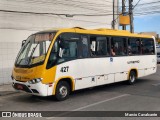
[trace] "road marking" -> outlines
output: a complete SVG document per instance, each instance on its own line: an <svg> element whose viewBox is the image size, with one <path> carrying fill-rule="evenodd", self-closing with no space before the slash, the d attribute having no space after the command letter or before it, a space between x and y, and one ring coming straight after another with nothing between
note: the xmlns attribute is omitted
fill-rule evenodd
<svg viewBox="0 0 160 120"><path fill-rule="evenodd" d="M103 103L117 99L122 97L129 96L129 94L125 94L111 98L101 101L90 104L76 109L74 109L68 112L63 113L58 115L58 117L60 117L64 115L66 115L72 112L73 111L77 111L87 108L97 105ZM52 119L57 117L47 117L49 118L45 118L48 119Z"/></svg>
<svg viewBox="0 0 160 120"><path fill-rule="evenodd" d="M156 83L158 84L151 84L154 86L159 86L160 84L160 83Z"/></svg>
<svg viewBox="0 0 160 120"><path fill-rule="evenodd" d="M77 111L90 107L100 104L106 102L120 98L126 96L130 95L128 94L124 94L122 95L108 99L94 103L89 105L85 106L72 110L73 111Z"/></svg>

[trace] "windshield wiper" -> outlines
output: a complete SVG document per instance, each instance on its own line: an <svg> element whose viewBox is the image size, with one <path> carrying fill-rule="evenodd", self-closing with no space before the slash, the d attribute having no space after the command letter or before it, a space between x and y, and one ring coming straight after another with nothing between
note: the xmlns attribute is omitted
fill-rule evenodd
<svg viewBox="0 0 160 120"><path fill-rule="evenodd" d="M22 58L22 59L19 60L19 63L17 60L16 64L19 65L21 65L19 64L23 61L21 60L26 60ZM27 44L23 46L21 51L22 51L23 54L25 48L28 44L29 42Z"/></svg>
<svg viewBox="0 0 160 120"><path fill-rule="evenodd" d="M33 48L30 56L29 57L28 64L29 66L34 52L38 45L38 42L37 45Z"/></svg>
<svg viewBox="0 0 160 120"><path fill-rule="evenodd" d="M21 60L17 63L19 66L22 61L23 60L28 61L24 59L19 59Z"/></svg>

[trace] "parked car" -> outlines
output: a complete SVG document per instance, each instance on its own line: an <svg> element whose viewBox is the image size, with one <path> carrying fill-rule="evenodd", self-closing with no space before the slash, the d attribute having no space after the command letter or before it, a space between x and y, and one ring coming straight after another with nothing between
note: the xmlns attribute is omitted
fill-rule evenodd
<svg viewBox="0 0 160 120"><path fill-rule="evenodd" d="M157 52L157 63L160 63L160 52Z"/></svg>

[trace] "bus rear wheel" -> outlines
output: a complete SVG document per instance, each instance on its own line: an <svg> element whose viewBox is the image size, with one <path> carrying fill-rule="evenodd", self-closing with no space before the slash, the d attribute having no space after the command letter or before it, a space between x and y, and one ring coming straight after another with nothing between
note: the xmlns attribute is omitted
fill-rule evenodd
<svg viewBox="0 0 160 120"><path fill-rule="evenodd" d="M57 86L56 89L55 96L56 100L61 101L66 100L69 96L70 92L70 88L69 84L65 81L60 81Z"/></svg>
<svg viewBox="0 0 160 120"><path fill-rule="evenodd" d="M135 83L137 78L136 73L136 72L132 70L130 73L129 77L128 84L131 85Z"/></svg>

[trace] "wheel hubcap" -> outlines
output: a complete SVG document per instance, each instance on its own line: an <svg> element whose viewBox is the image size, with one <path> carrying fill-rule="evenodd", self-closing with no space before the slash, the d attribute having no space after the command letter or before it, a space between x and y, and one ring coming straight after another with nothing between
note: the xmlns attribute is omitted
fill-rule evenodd
<svg viewBox="0 0 160 120"><path fill-rule="evenodd" d="M134 75L130 76L131 83L132 82L136 81L135 80L135 76Z"/></svg>
<svg viewBox="0 0 160 120"><path fill-rule="evenodd" d="M66 96L68 92L67 88L64 86L62 86L59 90L60 94L62 97L66 97Z"/></svg>

